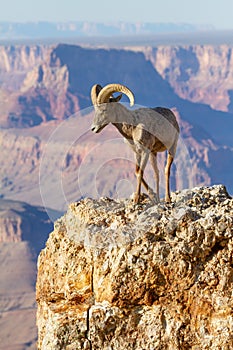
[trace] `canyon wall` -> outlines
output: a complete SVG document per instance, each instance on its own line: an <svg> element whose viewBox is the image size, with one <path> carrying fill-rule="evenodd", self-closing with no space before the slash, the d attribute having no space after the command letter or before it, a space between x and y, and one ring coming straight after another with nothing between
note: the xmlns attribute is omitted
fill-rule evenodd
<svg viewBox="0 0 233 350"><path fill-rule="evenodd" d="M146 56L153 64L156 69L167 82L173 87L175 92L182 98L194 102L203 103L208 105L217 110L233 112L232 94L233 88L233 50L232 46L224 45L214 46L216 45L188 45L184 46L161 46L154 48L148 48L144 51Z"/></svg>
<svg viewBox="0 0 233 350"><path fill-rule="evenodd" d="M37 256L40 251L45 245L49 232L52 228L52 224L44 208L31 206L25 203L2 199L0 199L0 260L1 264L0 283L0 329L1 349L35 350L37 341L35 292L36 272L36 264Z"/></svg>
<svg viewBox="0 0 233 350"><path fill-rule="evenodd" d="M197 103L209 105L214 109L224 111L232 111L231 95L232 91L232 47L225 45L213 46L207 45L159 46L139 47L135 48L131 46L123 49L106 49L94 48L90 49L73 45L58 44L60 45L36 45L0 46L0 53L1 111L0 118L1 124L5 126L33 126L52 119L60 120L66 118L79 110L90 106L90 89L93 84L98 83L104 85L113 81L124 83L134 91L137 104L156 106L160 105L175 106L184 114L196 107L190 104L184 110L183 99ZM199 111L202 115L212 113L199 104Z"/></svg>

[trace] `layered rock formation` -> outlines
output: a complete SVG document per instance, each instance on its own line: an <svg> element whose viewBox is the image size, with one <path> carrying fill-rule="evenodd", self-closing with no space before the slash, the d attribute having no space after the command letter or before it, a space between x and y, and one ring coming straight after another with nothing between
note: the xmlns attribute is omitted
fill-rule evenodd
<svg viewBox="0 0 233 350"><path fill-rule="evenodd" d="M69 74L66 65L59 65L59 58L54 60L53 53L54 45L19 45L17 46L0 46L0 78L1 86L0 90L1 106L0 125L3 127L27 127L37 125L49 120L58 119L63 119L69 116L79 109L78 98L70 93L68 89L69 85Z"/></svg>
<svg viewBox="0 0 233 350"><path fill-rule="evenodd" d="M49 232L52 228L52 224L44 208L36 207L31 206L25 203L2 199L0 199L0 261L1 265L0 278L0 329L1 349L28 350L36 350L37 334L35 318L36 314L35 295L36 267L36 261L38 253L44 246Z"/></svg>
<svg viewBox="0 0 233 350"><path fill-rule="evenodd" d="M192 45L170 46L165 46L161 45L156 48L148 48L144 50L146 56L153 64L156 69L167 82L173 87L175 92L182 98L195 102L208 104L214 109L233 112L233 85L232 81L233 73L233 55L232 46L224 45Z"/></svg>
<svg viewBox="0 0 233 350"><path fill-rule="evenodd" d="M0 125L6 127L25 127L37 125L52 119L62 120L83 108L90 106L90 87L96 83L106 84L113 81L121 82L129 86L134 91L137 103L149 106L164 105L170 107L176 106L184 116L187 111L183 106L183 102L179 97L197 103L205 103L215 109L232 112L232 48L226 45L214 46L203 45L177 46L146 46L140 45L136 49L132 46L122 49L89 49L75 45L44 45L0 46L0 77L1 87L0 91L1 105ZM211 110L198 105L199 114L211 114L214 119L215 115ZM194 105L191 103L186 105L189 114L193 114Z"/></svg>
<svg viewBox="0 0 233 350"><path fill-rule="evenodd" d="M50 235L45 248L40 255L38 263L37 296L38 307L37 320L39 333L38 350L70 349L132 349L136 350L149 349L213 349L229 349L233 347L232 333L233 321L232 317L233 249L233 203L224 186L212 186L172 193L173 204L153 204L145 197L141 204L135 207L130 200L112 200L105 198L98 200L86 199L80 202L71 204L66 214L56 222L54 230Z"/></svg>

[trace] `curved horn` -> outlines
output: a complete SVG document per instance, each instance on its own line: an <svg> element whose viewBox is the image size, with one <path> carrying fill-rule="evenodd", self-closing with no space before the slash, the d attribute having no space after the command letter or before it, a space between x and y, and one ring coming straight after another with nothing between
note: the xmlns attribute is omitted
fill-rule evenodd
<svg viewBox="0 0 233 350"><path fill-rule="evenodd" d="M133 106L134 102L134 95L131 90L126 87L126 86L119 84L109 84L102 88L97 98L97 104L108 103L109 101L109 99L114 92L119 92L123 93L128 97L130 101L130 105Z"/></svg>
<svg viewBox="0 0 233 350"><path fill-rule="evenodd" d="M102 89L102 86L98 84L96 84L92 87L91 92L91 98L93 105L96 105L97 103L97 99L99 94Z"/></svg>

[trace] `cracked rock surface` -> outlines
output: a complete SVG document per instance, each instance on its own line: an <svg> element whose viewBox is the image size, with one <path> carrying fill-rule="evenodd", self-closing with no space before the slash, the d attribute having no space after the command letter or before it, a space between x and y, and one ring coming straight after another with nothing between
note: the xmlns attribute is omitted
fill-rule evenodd
<svg viewBox="0 0 233 350"><path fill-rule="evenodd" d="M38 308L37 314L38 336L38 349L48 350L63 349L71 350L84 349L95 350L142 349L195 350L204 349L229 350L233 348L233 298L232 294L233 278L233 202L223 185L197 188L172 193L172 204L161 203L154 205L146 196L140 205L134 206L131 200L114 200L103 198L98 200L86 199L70 205L66 214L55 223L54 231L50 235L45 249L41 251L38 262L37 296Z"/></svg>

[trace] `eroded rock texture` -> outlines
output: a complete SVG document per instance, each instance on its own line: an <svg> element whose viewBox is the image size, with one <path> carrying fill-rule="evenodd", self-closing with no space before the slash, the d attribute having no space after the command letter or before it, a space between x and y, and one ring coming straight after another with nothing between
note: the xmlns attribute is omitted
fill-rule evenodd
<svg viewBox="0 0 233 350"><path fill-rule="evenodd" d="M232 289L233 275L232 249L233 245L233 201L226 192L225 186L204 187L173 193L173 204L162 203L155 205L146 198L136 208L130 200L115 201L105 198L98 200L86 199L70 205L67 213L56 222L54 231L50 235L45 249L41 252L38 263L37 298L38 304L37 321L39 333L38 349L93 349L115 350L122 349L167 349L171 350L190 349L194 350L205 349L232 349L233 345Z"/></svg>

